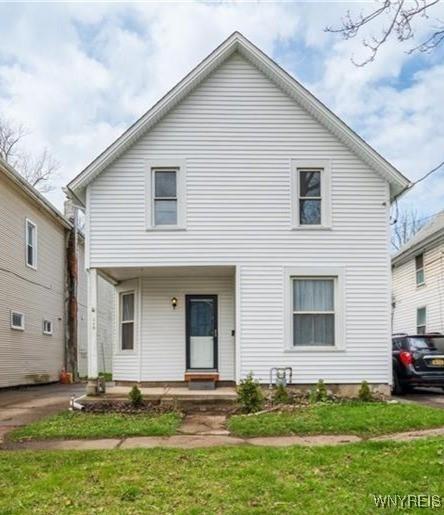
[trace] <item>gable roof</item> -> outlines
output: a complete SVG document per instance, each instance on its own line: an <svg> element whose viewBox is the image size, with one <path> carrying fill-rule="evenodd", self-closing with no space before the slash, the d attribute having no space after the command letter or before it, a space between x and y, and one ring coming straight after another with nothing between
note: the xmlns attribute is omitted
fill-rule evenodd
<svg viewBox="0 0 444 515"><path fill-rule="evenodd" d="M392 265L397 265L403 263L411 257L423 251L428 245L432 245L436 242L444 238L444 210L434 216L432 220L415 234L410 240L393 255L392 260Z"/></svg>
<svg viewBox="0 0 444 515"><path fill-rule="evenodd" d="M409 180L379 154L302 85L253 44L239 32L235 32L230 36L183 79L96 158L76 177L68 185L68 189L79 199L84 203L85 197L85 188L89 183L175 106L224 61L237 51L260 70L279 87L290 96L372 168L380 174L390 185L391 199L399 195L410 186Z"/></svg>
<svg viewBox="0 0 444 515"><path fill-rule="evenodd" d="M27 181L11 166L0 157L0 172L21 189L23 193L40 208L67 229L71 229L72 225L66 217L58 210L34 187Z"/></svg>

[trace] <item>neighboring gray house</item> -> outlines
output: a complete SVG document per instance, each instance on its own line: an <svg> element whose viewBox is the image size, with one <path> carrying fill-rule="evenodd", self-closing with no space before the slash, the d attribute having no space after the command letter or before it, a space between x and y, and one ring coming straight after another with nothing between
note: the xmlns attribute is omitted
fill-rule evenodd
<svg viewBox="0 0 444 515"><path fill-rule="evenodd" d="M68 185L73 197L86 206L86 264L88 271L88 331L90 392L94 390L98 369L97 309L100 304L96 281L101 274L114 280L118 294L113 361L113 379L128 383L180 383L202 377L224 383L237 383L251 371L260 382L268 383L272 367L293 367L293 382L303 385L323 379L329 384L354 389L363 379L386 392L392 380L391 358L389 216L391 199L409 185L409 181L279 66L239 33L234 33Z"/></svg>
<svg viewBox="0 0 444 515"><path fill-rule="evenodd" d="M0 387L57 381L62 368L67 368L67 351L71 345L80 349L86 347L86 318L80 305L77 332L80 336L75 342L70 337L69 318L67 314L68 297L67 242L73 230L72 223L4 161L0 159ZM113 298L108 285L100 278L98 285L101 297L105 297L99 316L99 340L102 348L110 344L109 329L112 325ZM83 293L85 278L83 255L83 243L79 247L79 262L78 266L80 303L85 302ZM106 365L101 359L100 370L110 370L111 353L105 349ZM79 358L80 369L83 365Z"/></svg>
<svg viewBox="0 0 444 515"><path fill-rule="evenodd" d="M392 280L393 294L392 303L393 333L419 334L427 332L444 332L444 266L443 262L444 250L444 212L440 212L392 257Z"/></svg>

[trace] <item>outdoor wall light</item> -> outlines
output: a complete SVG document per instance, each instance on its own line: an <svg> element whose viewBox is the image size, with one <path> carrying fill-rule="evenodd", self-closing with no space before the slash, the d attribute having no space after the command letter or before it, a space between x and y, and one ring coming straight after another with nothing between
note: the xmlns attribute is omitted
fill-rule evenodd
<svg viewBox="0 0 444 515"><path fill-rule="evenodd" d="M177 305L177 301L178 302L176 297L172 297L171 300L171 304L174 310L175 309Z"/></svg>

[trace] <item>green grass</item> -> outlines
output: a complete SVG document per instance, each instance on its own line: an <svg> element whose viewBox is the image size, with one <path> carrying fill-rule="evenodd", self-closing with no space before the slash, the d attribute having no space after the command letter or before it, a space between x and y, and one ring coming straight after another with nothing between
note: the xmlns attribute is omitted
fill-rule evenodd
<svg viewBox="0 0 444 515"><path fill-rule="evenodd" d="M72 438L78 439L123 437L136 436L167 436L174 435L182 419L175 413L168 413L157 415L128 415L116 413L98 414L66 411L50 417L40 420L29 425L15 430L8 434L8 438L14 440L44 439L61 438L67 439Z"/></svg>
<svg viewBox="0 0 444 515"><path fill-rule="evenodd" d="M234 434L243 437L266 436L330 434L353 434L365 437L403 431L444 426L444 410L415 404L395 404L350 402L339 404L317 404L302 408L292 413L270 413L254 416L232 416L228 423L229 430Z"/></svg>
<svg viewBox="0 0 444 515"><path fill-rule="evenodd" d="M0 511L1 515L24 514L63 514L104 513L108 515L159 513L204 514L284 513L333 514L348 512L359 515L386 511L375 509L373 494L386 495L426 494L444 496L444 439L436 438L401 444L372 442L333 447L306 448L302 447L282 448L235 447L195 450L149 449L102 451L69 451L59 452L5 451L0 454ZM426 509L402 510L409 513L431 513Z"/></svg>

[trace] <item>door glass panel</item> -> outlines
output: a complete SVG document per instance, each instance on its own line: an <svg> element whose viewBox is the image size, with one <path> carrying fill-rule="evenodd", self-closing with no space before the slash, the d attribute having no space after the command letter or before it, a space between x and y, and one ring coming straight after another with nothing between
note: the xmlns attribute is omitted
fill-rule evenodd
<svg viewBox="0 0 444 515"><path fill-rule="evenodd" d="M189 315L190 359L190 368L214 368L214 336L215 324L214 299L190 299L189 307L190 311Z"/></svg>

